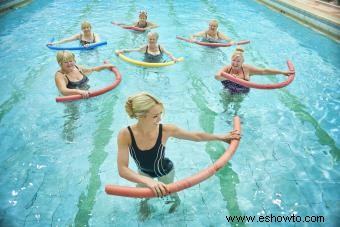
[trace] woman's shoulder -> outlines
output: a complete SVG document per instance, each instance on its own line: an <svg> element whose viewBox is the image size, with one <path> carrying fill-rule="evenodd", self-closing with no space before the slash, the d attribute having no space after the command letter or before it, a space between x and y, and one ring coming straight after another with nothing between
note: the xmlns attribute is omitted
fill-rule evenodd
<svg viewBox="0 0 340 227"><path fill-rule="evenodd" d="M120 130L118 134L118 140L124 143L125 143L129 144L131 141L131 137L129 132L128 127L125 127L121 129Z"/></svg>
<svg viewBox="0 0 340 227"><path fill-rule="evenodd" d="M162 128L164 132L171 132L177 129L178 127L174 124L162 124Z"/></svg>

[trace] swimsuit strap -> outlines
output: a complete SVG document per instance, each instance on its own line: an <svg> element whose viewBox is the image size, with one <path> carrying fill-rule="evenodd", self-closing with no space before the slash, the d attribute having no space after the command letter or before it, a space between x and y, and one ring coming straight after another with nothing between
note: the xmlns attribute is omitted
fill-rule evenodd
<svg viewBox="0 0 340 227"><path fill-rule="evenodd" d="M245 75L244 70L242 65L241 68L243 75L243 76L245 80ZM228 73L230 74L230 73L232 69L232 65L229 69Z"/></svg>

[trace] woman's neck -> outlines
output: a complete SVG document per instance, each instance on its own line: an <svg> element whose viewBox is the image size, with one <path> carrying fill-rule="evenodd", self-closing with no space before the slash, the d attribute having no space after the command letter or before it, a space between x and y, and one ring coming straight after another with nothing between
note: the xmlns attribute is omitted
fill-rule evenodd
<svg viewBox="0 0 340 227"><path fill-rule="evenodd" d="M156 129L157 125L149 124L147 124L143 122L140 120L139 120L136 125L137 130L141 132L143 134L147 134L151 132Z"/></svg>

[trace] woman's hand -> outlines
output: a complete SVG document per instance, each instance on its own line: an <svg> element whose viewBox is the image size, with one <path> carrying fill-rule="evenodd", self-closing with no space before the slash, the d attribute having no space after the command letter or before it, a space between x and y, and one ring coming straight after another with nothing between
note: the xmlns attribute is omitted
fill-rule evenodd
<svg viewBox="0 0 340 227"><path fill-rule="evenodd" d="M158 197L162 197L168 195L169 193L169 192L165 184L161 182L151 179L153 178L148 178L147 182L145 182L145 185L153 191Z"/></svg>
<svg viewBox="0 0 340 227"><path fill-rule="evenodd" d="M107 63L103 65L106 69L110 69L116 67L114 65L110 63Z"/></svg>
<svg viewBox="0 0 340 227"><path fill-rule="evenodd" d="M241 137L241 135L239 131L235 130L232 131L223 136L221 140L227 143L230 143L232 139L233 140L239 140Z"/></svg>
<svg viewBox="0 0 340 227"><path fill-rule="evenodd" d="M295 73L295 71L283 71L282 74L286 76L290 76L290 75Z"/></svg>
<svg viewBox="0 0 340 227"><path fill-rule="evenodd" d="M78 93L83 97L81 98L86 99L90 97L90 92L88 91L82 90L78 90Z"/></svg>
<svg viewBox="0 0 340 227"><path fill-rule="evenodd" d="M125 52L122 50L116 50L115 53L118 57L119 54L121 54Z"/></svg>

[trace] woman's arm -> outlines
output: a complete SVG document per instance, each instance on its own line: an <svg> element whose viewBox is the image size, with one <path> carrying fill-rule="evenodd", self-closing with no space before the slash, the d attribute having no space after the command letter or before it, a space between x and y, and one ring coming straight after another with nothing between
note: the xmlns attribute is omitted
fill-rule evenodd
<svg viewBox="0 0 340 227"><path fill-rule="evenodd" d="M221 81L226 80L226 78L222 77L221 74L222 72L226 72L230 66L228 65L229 66L225 66L218 71L215 75L215 79Z"/></svg>
<svg viewBox="0 0 340 227"><path fill-rule="evenodd" d="M149 22L148 20L147 25L145 28L145 30L151 29L159 27L159 25L152 22Z"/></svg>
<svg viewBox="0 0 340 227"><path fill-rule="evenodd" d="M106 63L108 64L104 64L102 65L89 68L81 67L78 66L84 74L89 74L93 72L97 72L102 70L105 69L110 69L114 67L116 67L112 64Z"/></svg>
<svg viewBox="0 0 340 227"><path fill-rule="evenodd" d="M276 69L266 68L258 68L251 65L248 65L244 64L244 68L249 71L249 76L254 75L273 75L282 74L288 76L290 76L288 75L294 72L290 71L284 71Z"/></svg>
<svg viewBox="0 0 340 227"><path fill-rule="evenodd" d="M200 31L202 32L198 32L189 36L190 39L194 39L198 37L204 37L205 35L205 31Z"/></svg>
<svg viewBox="0 0 340 227"><path fill-rule="evenodd" d="M73 41L75 40L79 40L80 38L80 34L77 34L68 38L63 39L59 41L48 43L48 45L53 45L60 44Z"/></svg>
<svg viewBox="0 0 340 227"><path fill-rule="evenodd" d="M144 46L142 47L130 49L126 49L118 50L115 51L116 55L120 54L121 53L136 52L145 52L146 48L146 46Z"/></svg>
<svg viewBox="0 0 340 227"><path fill-rule="evenodd" d="M99 35L95 33L94 34L95 38L94 36L95 39L95 43L101 42L99 41L101 40Z"/></svg>
<svg viewBox="0 0 340 227"><path fill-rule="evenodd" d="M219 38L224 40L229 43L232 43L232 39L227 36L221 32L218 32L218 36Z"/></svg>
<svg viewBox="0 0 340 227"><path fill-rule="evenodd" d="M57 87L61 94L65 96L79 94L84 98L89 98L89 91L77 89L71 89L67 88L67 83L64 75L58 72L55 75L55 82Z"/></svg>
<svg viewBox="0 0 340 227"><path fill-rule="evenodd" d="M238 131L234 130L229 132L229 133L217 135L215 134L211 134L203 132L191 132L180 128L174 125L165 125L166 131L168 131L168 136L170 137L174 137L180 139L195 141L213 141L217 140L218 141L222 141L228 143L233 139L240 139L240 134Z"/></svg>
<svg viewBox="0 0 340 227"><path fill-rule="evenodd" d="M164 48L165 47L160 46L160 47L162 51L163 52L170 58L175 62L178 62L178 59L173 56L172 53L171 53Z"/></svg>
<svg viewBox="0 0 340 227"><path fill-rule="evenodd" d="M129 148L130 136L127 128L124 128L119 132L117 140L118 146L118 153L117 162L119 174L121 177L133 182L138 183L144 184L148 187L153 190L156 195L161 196L165 195L169 193L164 183L156 181L149 177L145 176L143 176L137 173L129 168Z"/></svg>

